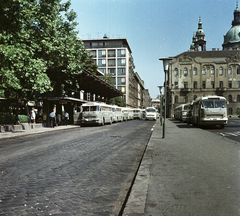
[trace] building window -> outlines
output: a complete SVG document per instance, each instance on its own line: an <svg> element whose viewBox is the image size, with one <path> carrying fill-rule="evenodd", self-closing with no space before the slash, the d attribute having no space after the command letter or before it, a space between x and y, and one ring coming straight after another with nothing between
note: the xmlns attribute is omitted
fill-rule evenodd
<svg viewBox="0 0 240 216"><path fill-rule="evenodd" d="M215 88L214 83L214 81L211 81L211 88Z"/></svg>
<svg viewBox="0 0 240 216"><path fill-rule="evenodd" d="M186 96L184 96L184 103L187 103L188 101L188 97Z"/></svg>
<svg viewBox="0 0 240 216"><path fill-rule="evenodd" d="M240 81L237 81L237 88L240 88Z"/></svg>
<svg viewBox="0 0 240 216"><path fill-rule="evenodd" d="M215 70L214 67L211 67L211 75L214 75L215 74Z"/></svg>
<svg viewBox="0 0 240 216"><path fill-rule="evenodd" d="M233 113L232 108L228 108L228 115L232 115Z"/></svg>
<svg viewBox="0 0 240 216"><path fill-rule="evenodd" d="M232 68L230 66L228 69L228 74L231 75L232 73Z"/></svg>
<svg viewBox="0 0 240 216"><path fill-rule="evenodd" d="M229 95L228 98L228 100L231 104L232 100L232 95Z"/></svg>
<svg viewBox="0 0 240 216"><path fill-rule="evenodd" d="M126 50L124 49L118 49L117 52L117 56L120 57L126 57Z"/></svg>
<svg viewBox="0 0 240 216"><path fill-rule="evenodd" d="M108 66L116 66L116 64L115 59L108 59Z"/></svg>
<svg viewBox="0 0 240 216"><path fill-rule="evenodd" d="M108 50L108 57L116 57L115 50Z"/></svg>
<svg viewBox="0 0 240 216"><path fill-rule="evenodd" d="M193 88L196 89L197 89L197 81L194 81L194 83Z"/></svg>
<svg viewBox="0 0 240 216"><path fill-rule="evenodd" d="M98 46L98 43L94 42L89 44L91 45L89 46L96 47Z"/></svg>
<svg viewBox="0 0 240 216"><path fill-rule="evenodd" d="M219 87L222 88L223 88L223 81L219 81Z"/></svg>
<svg viewBox="0 0 240 216"><path fill-rule="evenodd" d="M188 69L186 68L184 68L184 76L187 76L188 74Z"/></svg>
<svg viewBox="0 0 240 216"><path fill-rule="evenodd" d="M187 89L188 87L188 82L184 82L184 89Z"/></svg>
<svg viewBox="0 0 240 216"><path fill-rule="evenodd" d="M175 71L175 76L178 76L178 69L176 67L174 71Z"/></svg>
<svg viewBox="0 0 240 216"><path fill-rule="evenodd" d="M117 80L117 84L120 85L125 85L126 83L126 78L124 77L118 77Z"/></svg>
<svg viewBox="0 0 240 216"><path fill-rule="evenodd" d="M177 89L178 87L178 82L175 82L174 84L174 88Z"/></svg>
<svg viewBox="0 0 240 216"><path fill-rule="evenodd" d="M237 70L237 74L240 74L240 67L238 65Z"/></svg>
<svg viewBox="0 0 240 216"><path fill-rule="evenodd" d="M99 58L104 57L106 57L106 50L98 50L98 56Z"/></svg>
<svg viewBox="0 0 240 216"><path fill-rule="evenodd" d="M206 75L206 70L203 66L202 71L202 75Z"/></svg>
<svg viewBox="0 0 240 216"><path fill-rule="evenodd" d="M197 75L197 68L195 67L193 71L193 75Z"/></svg>
<svg viewBox="0 0 240 216"><path fill-rule="evenodd" d="M206 87L206 85L205 81L202 81L202 88L205 89Z"/></svg>
<svg viewBox="0 0 240 216"><path fill-rule="evenodd" d="M96 55L96 50L92 50L91 49L90 54L93 58L94 58L98 57Z"/></svg>
<svg viewBox="0 0 240 216"><path fill-rule="evenodd" d="M109 68L108 71L109 74L113 76L115 76L116 75L115 70L115 68Z"/></svg>
<svg viewBox="0 0 240 216"><path fill-rule="evenodd" d="M118 75L126 75L126 69L124 68L117 68L117 71Z"/></svg>
<svg viewBox="0 0 240 216"><path fill-rule="evenodd" d="M237 102L240 102L240 95L237 95Z"/></svg>
<svg viewBox="0 0 240 216"><path fill-rule="evenodd" d="M223 75L223 68L221 66L219 69L219 75Z"/></svg>
<svg viewBox="0 0 240 216"><path fill-rule="evenodd" d="M193 99L196 100L197 98L197 94L196 96L195 94Z"/></svg>
<svg viewBox="0 0 240 216"><path fill-rule="evenodd" d="M175 103L178 103L178 96L175 96Z"/></svg>
<svg viewBox="0 0 240 216"><path fill-rule="evenodd" d="M106 65L106 59L99 59L98 62L98 66L103 67L107 66Z"/></svg>
<svg viewBox="0 0 240 216"><path fill-rule="evenodd" d="M228 86L230 88L232 88L232 81L229 81Z"/></svg>
<svg viewBox="0 0 240 216"><path fill-rule="evenodd" d="M98 70L105 74L106 74L106 68L99 68Z"/></svg>
<svg viewBox="0 0 240 216"><path fill-rule="evenodd" d="M123 59L117 59L117 65L120 66L126 66L126 59L125 58Z"/></svg>

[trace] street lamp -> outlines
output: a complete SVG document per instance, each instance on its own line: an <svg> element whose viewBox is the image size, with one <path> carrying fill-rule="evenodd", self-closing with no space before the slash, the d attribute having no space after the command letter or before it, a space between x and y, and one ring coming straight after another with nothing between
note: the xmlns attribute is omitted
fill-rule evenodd
<svg viewBox="0 0 240 216"><path fill-rule="evenodd" d="M162 101L163 99L162 94L162 90L163 86L157 86L159 87L160 95L160 121L162 127Z"/></svg>
<svg viewBox="0 0 240 216"><path fill-rule="evenodd" d="M169 61L173 59L171 58L162 58L158 60L162 60L163 62L163 67L165 74L165 83L164 88L165 86L164 90L165 100L164 115L163 128L163 134L162 138L165 138L166 136L166 110L167 102L166 104L167 100L167 84L166 79L167 81L167 75L169 68Z"/></svg>

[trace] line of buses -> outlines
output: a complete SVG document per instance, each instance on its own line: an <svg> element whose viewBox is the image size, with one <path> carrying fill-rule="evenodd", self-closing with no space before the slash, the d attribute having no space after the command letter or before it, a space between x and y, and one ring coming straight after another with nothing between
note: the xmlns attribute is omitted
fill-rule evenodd
<svg viewBox="0 0 240 216"><path fill-rule="evenodd" d="M105 103L95 102L88 102L82 105L82 109L81 126L86 125L95 124L100 125L111 124L115 122L121 122L135 119L156 120L157 118L157 110L153 107L148 107L145 109L133 109L124 107L120 107L115 105L109 105Z"/></svg>
<svg viewBox="0 0 240 216"><path fill-rule="evenodd" d="M174 109L174 118L183 122L184 122L195 125L199 127L206 126L214 126L219 125L223 129L228 122L227 109L227 101L225 97L219 96L213 95L215 96L206 96L199 98L192 102L178 106Z"/></svg>

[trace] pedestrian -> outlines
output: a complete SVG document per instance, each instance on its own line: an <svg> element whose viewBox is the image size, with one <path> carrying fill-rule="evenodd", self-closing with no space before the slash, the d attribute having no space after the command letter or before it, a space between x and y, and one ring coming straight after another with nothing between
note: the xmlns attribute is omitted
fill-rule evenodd
<svg viewBox="0 0 240 216"><path fill-rule="evenodd" d="M34 123L35 123L36 115L36 113L34 108L33 106L30 114L31 116L31 122Z"/></svg>
<svg viewBox="0 0 240 216"><path fill-rule="evenodd" d="M68 125L69 115L65 110L64 119L66 127Z"/></svg>
<svg viewBox="0 0 240 216"><path fill-rule="evenodd" d="M56 119L56 115L55 115L54 111L52 111L49 116L50 116L50 124L51 128L54 128Z"/></svg>
<svg viewBox="0 0 240 216"><path fill-rule="evenodd" d="M58 114L57 117L57 119L58 127L61 123L61 114Z"/></svg>

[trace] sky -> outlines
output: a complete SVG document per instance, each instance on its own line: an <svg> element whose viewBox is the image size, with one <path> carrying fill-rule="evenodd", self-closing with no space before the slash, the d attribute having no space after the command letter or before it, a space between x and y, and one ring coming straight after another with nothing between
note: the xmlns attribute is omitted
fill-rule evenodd
<svg viewBox="0 0 240 216"><path fill-rule="evenodd" d="M201 17L202 27L205 33L206 44L207 50L212 50L212 48L218 48L222 51L223 37L230 30L233 17L233 13L236 8L237 0L71 0L71 7L77 14L77 19L78 25L77 27L79 39L96 39L103 38L104 34L111 38L126 38L132 51L135 67L134 71L138 73L143 81L145 89L148 89L151 97L155 98L160 94L157 86L163 85L164 79L163 63L158 59L162 58L175 56L181 53L189 50L192 42L193 33L198 30L199 17Z"/></svg>

